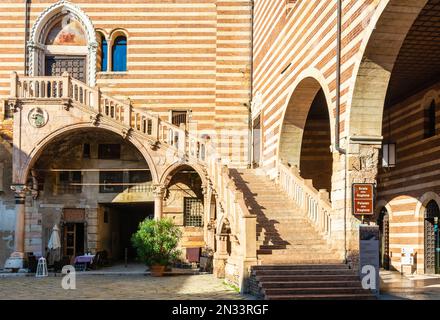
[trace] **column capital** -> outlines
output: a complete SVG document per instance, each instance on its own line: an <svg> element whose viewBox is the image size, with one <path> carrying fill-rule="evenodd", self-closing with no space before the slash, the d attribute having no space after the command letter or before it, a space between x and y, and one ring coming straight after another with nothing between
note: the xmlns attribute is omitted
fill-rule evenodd
<svg viewBox="0 0 440 320"><path fill-rule="evenodd" d="M163 197L164 194L166 189L165 186L160 184L155 184L157 185L153 185L153 193L154 197L159 198L159 197Z"/></svg>
<svg viewBox="0 0 440 320"><path fill-rule="evenodd" d="M23 200L26 196L26 193L31 190L25 185L23 184L15 184L10 186L11 190L14 191L16 199L17 198L23 198Z"/></svg>

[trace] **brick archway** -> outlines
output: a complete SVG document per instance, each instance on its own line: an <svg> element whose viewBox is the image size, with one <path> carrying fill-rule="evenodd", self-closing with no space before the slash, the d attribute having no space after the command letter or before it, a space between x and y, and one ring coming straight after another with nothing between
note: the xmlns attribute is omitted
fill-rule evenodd
<svg viewBox="0 0 440 320"><path fill-rule="evenodd" d="M382 125L383 111L389 83L394 66L405 39L413 24L429 0L416 0L402 4L400 0L389 0L381 2L370 21L361 46L362 58L355 67L355 83L351 98L347 100L352 102L349 111L348 136L377 137L382 136Z"/></svg>
<svg viewBox="0 0 440 320"><path fill-rule="evenodd" d="M297 83L286 107L284 114L279 144L279 160L297 168L301 170L301 175L306 179L312 179L314 186L318 189L326 189L331 192L331 186L333 159L331 148L333 134L329 109L328 91L324 85L314 77L307 76Z"/></svg>

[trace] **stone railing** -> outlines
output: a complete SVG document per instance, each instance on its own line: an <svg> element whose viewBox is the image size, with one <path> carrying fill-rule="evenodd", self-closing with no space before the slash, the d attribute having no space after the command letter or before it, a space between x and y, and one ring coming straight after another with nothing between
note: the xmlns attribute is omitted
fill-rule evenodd
<svg viewBox="0 0 440 320"><path fill-rule="evenodd" d="M98 88L92 88L78 80L72 78L66 73L59 77L20 77L14 72L11 77L10 99L29 99L40 100L57 99L68 100L78 104L99 114L115 121L137 132L147 136L154 142L160 142L176 149L180 156L187 156L192 159L204 162L207 158L207 153L206 142L195 135L191 135L185 130L184 126L179 127L162 120L157 116L149 113L145 111L134 108L127 102L121 101L101 92Z"/></svg>
<svg viewBox="0 0 440 320"><path fill-rule="evenodd" d="M220 160L212 156L208 158L207 167L207 173L211 180L212 186L216 193L218 200L222 208L223 218L221 213L217 218L218 222L228 219L231 235L232 237L236 237L236 241L231 240L233 246L230 259L237 263L229 265L236 271L232 271L238 278L226 275L227 279L233 281L242 291L246 289L246 283L250 273L250 266L257 264L256 217L256 215L251 214L245 203L243 193L237 187L232 177L230 176L228 167L222 164ZM217 225L217 229L221 228L221 225ZM218 252L221 255L226 253ZM240 248L233 248L237 246Z"/></svg>
<svg viewBox="0 0 440 320"><path fill-rule="evenodd" d="M324 190L317 191L312 184L312 180L305 179L300 176L299 171L297 167L289 167L285 164L280 163L278 166L279 177L278 178L278 183L287 194L306 214L315 227L326 239L330 244L332 237L332 214L333 210L329 198L328 192Z"/></svg>

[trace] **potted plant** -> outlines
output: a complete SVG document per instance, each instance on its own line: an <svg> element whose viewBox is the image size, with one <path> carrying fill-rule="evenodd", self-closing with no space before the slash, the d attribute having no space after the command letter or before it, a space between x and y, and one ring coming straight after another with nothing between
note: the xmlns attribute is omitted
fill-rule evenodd
<svg viewBox="0 0 440 320"><path fill-rule="evenodd" d="M181 251L177 248L182 235L181 230L174 224L172 220L167 219L155 220L147 219L140 223L138 231L134 234L132 236L131 240L137 251L138 258L145 263L150 268L151 276L162 276L167 266L181 256Z"/></svg>

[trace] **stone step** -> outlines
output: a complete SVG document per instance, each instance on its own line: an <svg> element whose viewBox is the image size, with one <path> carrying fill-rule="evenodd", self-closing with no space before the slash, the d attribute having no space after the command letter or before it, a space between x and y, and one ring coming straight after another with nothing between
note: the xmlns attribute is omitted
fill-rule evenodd
<svg viewBox="0 0 440 320"><path fill-rule="evenodd" d="M356 294L335 294L327 293L329 294L324 294L306 295L302 294L294 295L285 294L287 295L271 295L264 298L267 300L376 300L375 296L371 294L366 293Z"/></svg>
<svg viewBox="0 0 440 320"><path fill-rule="evenodd" d="M322 274L324 275L306 275L308 276L300 275L272 275L256 276L256 279L260 282L288 282L305 281L305 280L314 282L325 281L341 282L360 281L359 276L355 274L347 275L328 275Z"/></svg>
<svg viewBox="0 0 440 320"><path fill-rule="evenodd" d="M301 234L297 233L293 235L286 236L285 237L283 233L274 233L269 235L265 233L263 233L258 235L259 239L270 241L270 239L292 242L304 240L316 241L321 240L323 239L319 237L319 235L308 233L310 234Z"/></svg>
<svg viewBox="0 0 440 320"><path fill-rule="evenodd" d="M308 245L306 244L302 245L280 244L263 244L265 243L260 244L256 243L259 245L258 249L260 254L268 254L264 252L266 251L270 251L275 250L279 252L282 250L287 250L296 254L305 252L309 252L312 250L316 252L323 253L329 252L326 246L320 244L312 245Z"/></svg>
<svg viewBox="0 0 440 320"><path fill-rule="evenodd" d="M325 258L330 258L335 256L335 252L331 251L328 251L324 248L319 249L319 248L314 249L312 253L308 248L293 248L287 249L257 249L257 255L276 255L281 256L285 255L292 256L296 258L307 259L311 259L315 257L320 259L322 258L327 259Z"/></svg>
<svg viewBox="0 0 440 320"><path fill-rule="evenodd" d="M317 242L316 243L312 243L304 242L304 243L285 241L271 241L267 241L263 240L257 240L257 245L258 245L260 249L269 249L274 246L274 247L278 247L279 246L285 248L297 248L301 250L302 249L319 249L326 246L326 244Z"/></svg>
<svg viewBox="0 0 440 320"><path fill-rule="evenodd" d="M288 289L293 288L311 288L315 287L319 288L326 287L332 288L345 287L362 288L361 282L359 280L355 281L287 281L259 282L259 287L270 289L270 288L277 289L284 288Z"/></svg>
<svg viewBox="0 0 440 320"><path fill-rule="evenodd" d="M348 294L353 295L362 294L371 295L371 292L360 287L352 287L346 286L348 287L320 287L288 288L267 288L262 289L262 293L268 296L275 296L298 295L312 295L335 294Z"/></svg>
<svg viewBox="0 0 440 320"><path fill-rule="evenodd" d="M255 270L254 273L258 276L267 276L272 275L276 276L299 275L307 276L312 275L357 275L353 270L349 269L314 269L308 270L304 269L286 270L268 270L265 269L261 270Z"/></svg>
<svg viewBox="0 0 440 320"><path fill-rule="evenodd" d="M317 263L315 264L332 263L341 263L341 259L337 258L337 256L327 257L314 257L312 258L294 257L282 255L259 255L258 259L261 265L267 265L278 264L282 265L297 264L312 264Z"/></svg>
<svg viewBox="0 0 440 320"><path fill-rule="evenodd" d="M281 265L260 265L252 266L252 270L298 270L329 269L333 270L337 269L346 270L348 269L351 270L347 264L337 263L333 263L331 264L293 264L287 265L289 264Z"/></svg>

